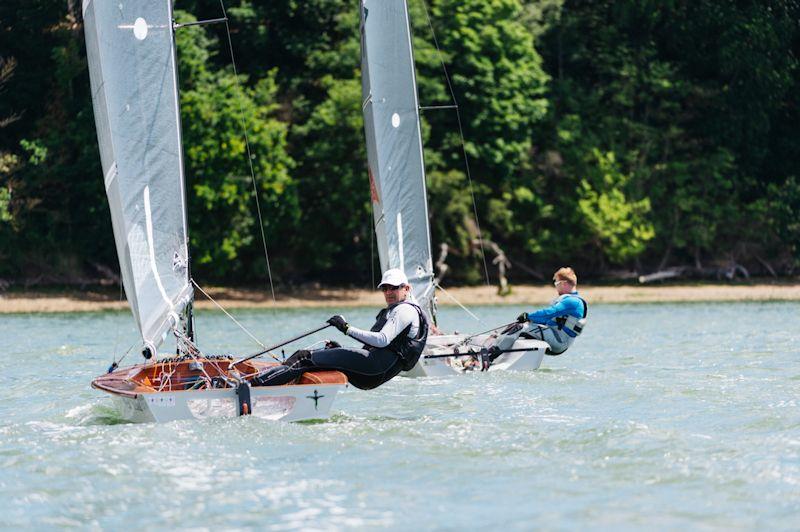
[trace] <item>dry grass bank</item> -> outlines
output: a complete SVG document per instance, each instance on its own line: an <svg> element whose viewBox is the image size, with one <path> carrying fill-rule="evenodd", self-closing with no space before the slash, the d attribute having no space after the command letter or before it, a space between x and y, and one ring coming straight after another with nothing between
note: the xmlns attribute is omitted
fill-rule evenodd
<svg viewBox="0 0 800 532"><path fill-rule="evenodd" d="M581 294L591 303L635 303L725 301L800 301L800 284L776 284L737 285L709 284L656 286L580 286ZM273 302L267 291L227 288L209 288L208 293L225 308L275 308L383 306L383 298L377 291L337 288L308 288L277 294L277 301ZM0 293L0 313L77 312L127 308L127 302L119 300L119 293L110 291L84 291L70 290L39 292L15 291ZM537 306L548 303L556 294L551 286L514 286L512 294L505 297L497 296L495 287L456 287L438 294L439 304L443 306L455 304L453 298L465 305L499 304ZM198 292L196 306L200 308L214 308L213 304Z"/></svg>

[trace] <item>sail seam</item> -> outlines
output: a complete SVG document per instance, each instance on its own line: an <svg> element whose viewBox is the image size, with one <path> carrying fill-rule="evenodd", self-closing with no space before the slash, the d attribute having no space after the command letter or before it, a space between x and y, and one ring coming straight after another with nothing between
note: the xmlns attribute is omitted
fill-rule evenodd
<svg viewBox="0 0 800 532"><path fill-rule="evenodd" d="M118 173L118 168L116 162L117 161L113 161L107 173L106 173L104 181L106 192L108 194L109 189L113 181L116 177Z"/></svg>
<svg viewBox="0 0 800 532"><path fill-rule="evenodd" d="M146 228L148 244L149 260L156 284L164 301L172 310L173 303L168 297L161 281L157 268L155 257L153 230L150 200L149 185L146 185L143 192L144 198L144 204Z"/></svg>
<svg viewBox="0 0 800 532"><path fill-rule="evenodd" d="M396 230L398 239L398 243L399 267L401 271L405 272L404 256L404 236L402 224L402 212L398 212L396 218Z"/></svg>

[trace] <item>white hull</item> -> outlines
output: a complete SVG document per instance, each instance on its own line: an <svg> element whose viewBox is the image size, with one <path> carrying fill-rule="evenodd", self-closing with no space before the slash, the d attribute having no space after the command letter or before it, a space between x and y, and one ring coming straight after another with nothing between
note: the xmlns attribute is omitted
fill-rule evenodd
<svg viewBox="0 0 800 532"><path fill-rule="evenodd" d="M131 422L165 422L188 419L203 419L215 417L238 417L238 398L234 389L212 389L165 392L143 393L131 396L111 394L122 418ZM286 421L286 422L328 418L336 394L347 384L311 384L301 385L266 387L250 387L252 415L264 419Z"/></svg>
<svg viewBox="0 0 800 532"><path fill-rule="evenodd" d="M345 375L336 371L309 371L302 375L296 383L279 386L251 386L247 384L253 377L274 364L256 361L238 363L233 367L228 367L234 360L229 357L205 357L191 359L186 356L178 358L167 358L118 370L96 378L92 383L93 387L111 394L123 419L133 422L165 422L188 419L204 419L214 417L236 417L242 413L269 420L296 421L327 418L336 395L348 385ZM241 402L236 390L241 385L243 393L249 390L249 402L245 396Z"/></svg>
<svg viewBox="0 0 800 532"><path fill-rule="evenodd" d="M470 371L480 371L479 365L475 366L472 357L467 356L463 357L429 358L425 355L432 355L452 353L454 345L460 344L466 339L468 335L442 335L438 336L429 336L425 350L416 366L409 371L401 373L402 376L413 378L418 377L444 376L464 373ZM539 368L543 358L549 348L547 343L539 340L523 339L516 339L511 349L528 349L524 351L505 353L499 356L488 369L489 372L504 371L531 371ZM490 345L491 337L487 335L472 337L467 345L458 348L462 351L466 351L469 346L476 351L480 350L482 346Z"/></svg>

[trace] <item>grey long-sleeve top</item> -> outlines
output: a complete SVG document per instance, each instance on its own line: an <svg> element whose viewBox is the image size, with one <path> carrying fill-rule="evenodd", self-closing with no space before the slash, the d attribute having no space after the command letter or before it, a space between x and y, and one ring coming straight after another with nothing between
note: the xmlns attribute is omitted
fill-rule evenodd
<svg viewBox="0 0 800 532"><path fill-rule="evenodd" d="M407 326L412 325L409 334L413 339L417 336L419 329L419 315L414 307L408 304L399 304L389 311L385 325L379 331L375 332L365 330L357 328L351 326L347 331L347 335L367 345L378 348L387 347Z"/></svg>

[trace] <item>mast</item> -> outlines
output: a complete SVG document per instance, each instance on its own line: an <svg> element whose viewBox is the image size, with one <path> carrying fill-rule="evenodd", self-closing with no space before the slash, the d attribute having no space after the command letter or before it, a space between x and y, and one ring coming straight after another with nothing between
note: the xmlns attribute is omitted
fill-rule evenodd
<svg viewBox="0 0 800 532"><path fill-rule="evenodd" d="M382 271L392 268L402 269L410 280L413 296L430 318L435 318L434 279L429 225L423 151L410 24L406 0L361 0L362 94L370 186L377 240Z"/></svg>
<svg viewBox="0 0 800 532"><path fill-rule="evenodd" d="M179 71L177 67L178 63L176 33L176 23L174 15L174 6L172 2L169 2L169 18L172 22L171 30L172 40L173 61L176 66L174 70L174 78L176 99L178 135L180 139L179 163L184 175L182 193L184 219L186 255L187 259L186 264L187 276L190 282L192 281L191 270L191 261L190 242L188 234L189 223L188 218L188 185L185 174L185 156L183 147L182 130L182 122L180 114L180 84ZM187 337L193 342L195 341L195 333L193 309L193 294L187 305L183 314L185 319L185 332Z"/></svg>
<svg viewBox="0 0 800 532"><path fill-rule="evenodd" d="M98 141L118 258L126 295L143 342L143 354L153 356L169 331L179 326L180 317L194 298L189 276L186 198L177 85L177 74L171 0L144 0L112 2L97 0L83 0L84 27Z"/></svg>

